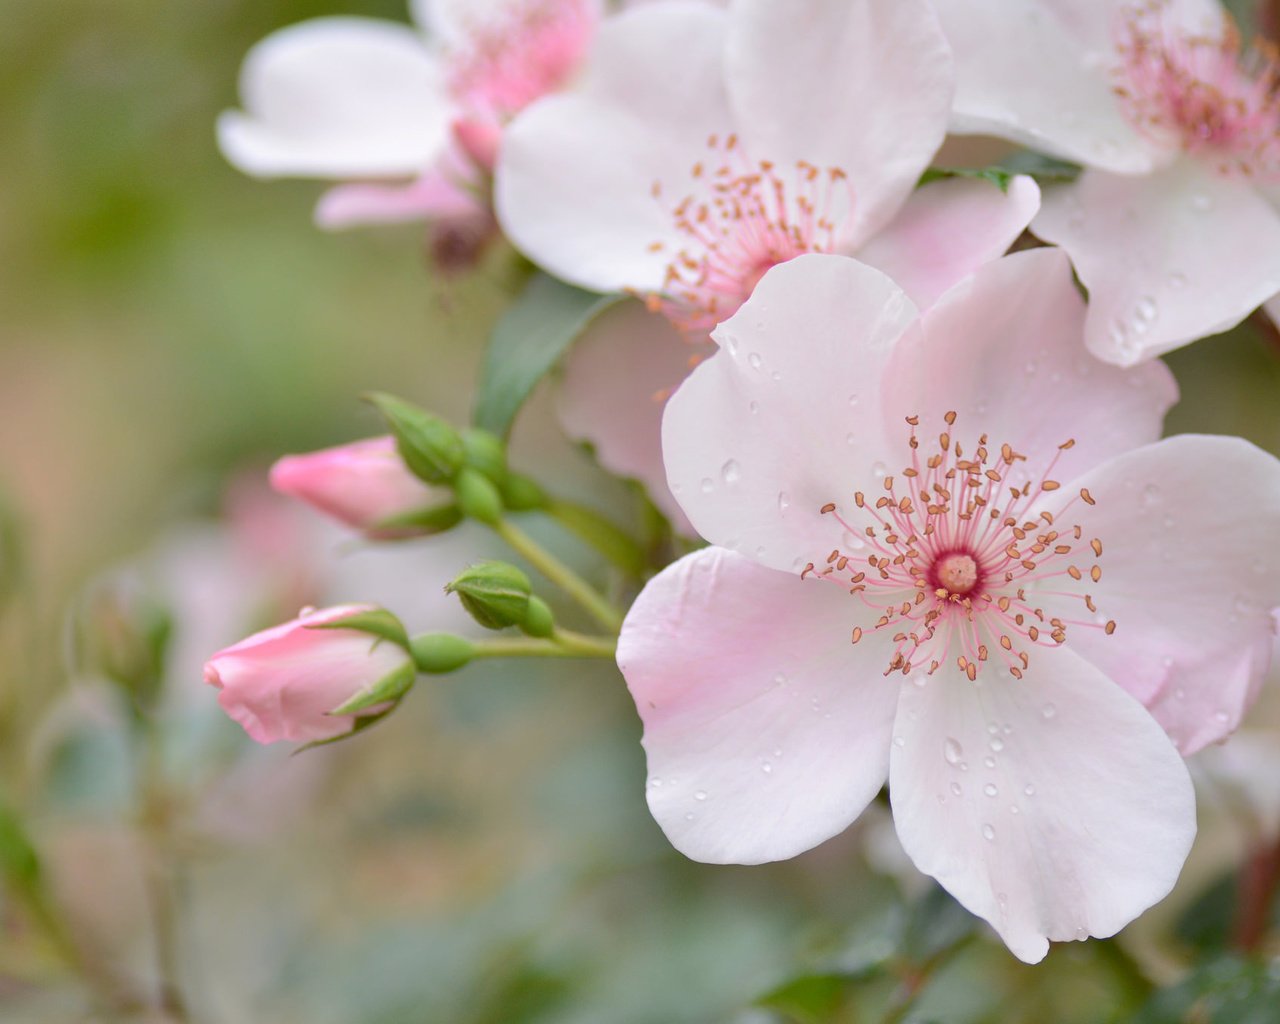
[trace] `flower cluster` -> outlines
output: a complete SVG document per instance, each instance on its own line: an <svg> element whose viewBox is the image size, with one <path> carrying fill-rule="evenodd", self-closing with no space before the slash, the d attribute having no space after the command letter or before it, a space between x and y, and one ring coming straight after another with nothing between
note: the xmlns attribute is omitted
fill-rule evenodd
<svg viewBox="0 0 1280 1024"><path fill-rule="evenodd" d="M271 483L377 542L433 535L469 519L490 530L558 593L543 600L523 568L486 560L448 584L491 639L408 633L390 613L363 604L310 612L213 656L205 673L223 705L256 739L331 740L393 712L420 673L449 672L484 657L615 657L644 725L648 806L674 846L702 862L755 863L793 857L846 829L886 786L904 852L1028 962L1043 958L1051 941L1110 936L1171 890L1195 837L1197 812L1184 758L1231 735L1252 703L1269 666L1280 587L1280 462L1240 438L1160 435L1178 389L1158 355L1236 324L1280 294L1280 59L1268 43L1247 44L1216 0L1128 0L1073 6L1042 0L654 0L611 9L590 0L438 0L413 4L417 28L353 18L321 19L278 32L249 54L241 81L245 111L225 114L218 131L226 156L248 173L339 179L317 212L323 226L428 218L439 270L473 266L482 248L502 238L539 270L489 351L474 427L463 431L389 395L374 397L391 434L277 462ZM590 444L604 469L642 483L670 530L643 539L507 467L505 436L522 399L563 354L557 399L565 433ZM615 568L610 595L514 524L521 513L536 513L579 535ZM945 166L963 134L1002 138L1002 166L959 171ZM563 627L575 615L592 621L595 634Z"/></svg>

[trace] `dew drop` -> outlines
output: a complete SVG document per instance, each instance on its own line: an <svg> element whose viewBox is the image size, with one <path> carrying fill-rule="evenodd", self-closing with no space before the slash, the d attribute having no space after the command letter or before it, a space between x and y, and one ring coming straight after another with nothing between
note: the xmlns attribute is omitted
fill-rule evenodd
<svg viewBox="0 0 1280 1024"><path fill-rule="evenodd" d="M874 463L872 468L873 474L877 479L883 479L888 473L887 466L882 462L878 461Z"/></svg>
<svg viewBox="0 0 1280 1024"><path fill-rule="evenodd" d="M708 797L707 792L703 790L699 790L694 793L694 798L699 801L705 801Z"/></svg>
<svg viewBox="0 0 1280 1024"><path fill-rule="evenodd" d="M1011 804L1009 808L1010 814L1015 815L1020 814L1020 808L1015 804Z"/></svg>
<svg viewBox="0 0 1280 1024"><path fill-rule="evenodd" d="M737 460L731 459L724 463L721 469L721 476L724 482L729 485L736 484L741 478L741 467Z"/></svg>
<svg viewBox="0 0 1280 1024"><path fill-rule="evenodd" d="M998 788L993 784L988 783L984 787L983 793L992 799L998 795Z"/></svg>
<svg viewBox="0 0 1280 1024"><path fill-rule="evenodd" d="M713 491L714 487L713 481L709 478L703 478L700 485L701 493L708 494Z"/></svg>
<svg viewBox="0 0 1280 1024"><path fill-rule="evenodd" d="M787 678L784 673L778 672L773 677L773 682L775 686L782 686L786 684Z"/></svg>
<svg viewBox="0 0 1280 1024"><path fill-rule="evenodd" d="M1184 700L1186 696L1186 690L1180 686L1175 688L1174 693L1175 700Z"/></svg>
<svg viewBox="0 0 1280 1024"><path fill-rule="evenodd" d="M1161 493L1159 487L1155 484L1148 484L1142 489L1141 500L1143 507L1149 508L1155 505L1159 502Z"/></svg>
<svg viewBox="0 0 1280 1024"><path fill-rule="evenodd" d="M943 750L944 758L948 764L957 765L961 762L963 755L963 750L959 742L950 737L945 740Z"/></svg>
<svg viewBox="0 0 1280 1024"><path fill-rule="evenodd" d="M759 402L752 400L749 404L749 412L754 415L759 413Z"/></svg>
<svg viewBox="0 0 1280 1024"><path fill-rule="evenodd" d="M784 512L789 508L791 503L789 495L785 492L779 492L777 501L778 507L780 512Z"/></svg>
<svg viewBox="0 0 1280 1024"><path fill-rule="evenodd" d="M766 760L761 762L761 769L764 774L770 774L773 769L772 763Z"/></svg>
<svg viewBox="0 0 1280 1024"><path fill-rule="evenodd" d="M1191 205L1194 210L1198 212L1207 212L1212 208L1213 204L1210 197L1202 193L1194 193L1191 198Z"/></svg>
<svg viewBox="0 0 1280 1024"><path fill-rule="evenodd" d="M848 404L852 407L857 405L859 401L859 396L856 394L851 394L848 398Z"/></svg>
<svg viewBox="0 0 1280 1024"><path fill-rule="evenodd" d="M984 765L989 769L994 769L997 763L995 758L989 755L984 758Z"/></svg>
<svg viewBox="0 0 1280 1024"><path fill-rule="evenodd" d="M694 812L687 812L685 815L685 819L689 821L693 821L695 817Z"/></svg>
<svg viewBox="0 0 1280 1024"><path fill-rule="evenodd" d="M998 734L1000 730L999 724L995 722L990 722L987 726L987 731L990 735L994 736Z"/></svg>
<svg viewBox="0 0 1280 1024"><path fill-rule="evenodd" d="M857 442L857 435L852 432L846 435L846 441L847 445L854 446Z"/></svg>
<svg viewBox="0 0 1280 1024"><path fill-rule="evenodd" d="M984 824L982 827L982 836L988 841L994 841L995 837L995 830L991 824Z"/></svg>
<svg viewBox="0 0 1280 1024"><path fill-rule="evenodd" d="M758 370L762 367L762 356L757 352L751 352L748 356L748 362L751 368Z"/></svg>
<svg viewBox="0 0 1280 1024"><path fill-rule="evenodd" d="M905 745L905 739L902 735L898 735L893 737L893 744L899 748L903 748Z"/></svg>
<svg viewBox="0 0 1280 1024"><path fill-rule="evenodd" d="M655 777L650 780L649 784L651 788L660 788L663 784L663 779Z"/></svg>
<svg viewBox="0 0 1280 1024"><path fill-rule="evenodd" d="M950 782L950 791L956 796L962 795L962 786L957 782Z"/></svg>
<svg viewBox="0 0 1280 1024"><path fill-rule="evenodd" d="M1144 331L1157 318L1158 308L1154 298L1148 295L1143 295L1137 302L1134 309L1134 325L1141 324Z"/></svg>
<svg viewBox="0 0 1280 1024"><path fill-rule="evenodd" d="M842 542L845 548L849 550L862 550L865 546L865 541L857 535L845 530L842 534Z"/></svg>
<svg viewBox="0 0 1280 1024"><path fill-rule="evenodd" d="M1166 282L1169 288L1173 290L1180 290L1186 287L1187 283L1187 278L1185 274L1174 270L1167 275Z"/></svg>
<svg viewBox="0 0 1280 1024"><path fill-rule="evenodd" d="M998 753L1002 751L1005 745L1003 740L998 737L993 737L989 743L991 750Z"/></svg>
<svg viewBox="0 0 1280 1024"><path fill-rule="evenodd" d="M1052 703L1046 703L1041 710L1042 716L1046 719L1051 719L1056 715L1057 711L1056 705Z"/></svg>
<svg viewBox="0 0 1280 1024"><path fill-rule="evenodd" d="M1214 713L1214 718L1219 722L1224 724L1230 722L1230 716L1228 712L1220 709Z"/></svg>
<svg viewBox="0 0 1280 1024"><path fill-rule="evenodd" d="M1035 786L1031 784L1025 786L1023 791L1026 796L1031 797L1035 795L1036 791Z"/></svg>

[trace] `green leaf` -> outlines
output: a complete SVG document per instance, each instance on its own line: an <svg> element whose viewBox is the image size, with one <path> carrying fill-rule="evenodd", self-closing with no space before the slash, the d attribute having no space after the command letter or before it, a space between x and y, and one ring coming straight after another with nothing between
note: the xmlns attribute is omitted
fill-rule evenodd
<svg viewBox="0 0 1280 1024"><path fill-rule="evenodd" d="M647 560L644 550L628 535L610 521L592 509L570 502L552 499L547 506L547 513L563 526L631 576L640 577L644 572Z"/></svg>
<svg viewBox="0 0 1280 1024"><path fill-rule="evenodd" d="M620 294L602 295L582 290L540 273L532 279L524 291L504 314L492 334L482 370L474 414L474 424L506 438L517 413L536 385L592 320L607 308L623 299Z"/></svg>
<svg viewBox="0 0 1280 1024"><path fill-rule="evenodd" d="M1040 183L1058 183L1074 181L1082 172L1082 168L1078 165L1030 150L1019 150L999 164L979 169L929 167L921 177L917 187L923 186L935 181L953 178L964 178L988 181L1006 193L1010 182L1015 175L1028 175Z"/></svg>
<svg viewBox="0 0 1280 1024"><path fill-rule="evenodd" d="M355 613L341 618L321 623L309 624L306 629L350 629L366 633L391 642L407 650L409 645L409 638L403 625L395 615L386 609L379 608Z"/></svg>
<svg viewBox="0 0 1280 1024"><path fill-rule="evenodd" d="M1280 970L1259 961L1225 956L1195 968L1181 983L1157 993L1138 1014L1130 1019L1130 1024L1275 1024L1280 1003Z"/></svg>
<svg viewBox="0 0 1280 1024"><path fill-rule="evenodd" d="M755 1005L762 1008L775 1010L798 1024L825 1024L840 1007L844 1000L849 981L843 975L827 973L802 976L791 980L756 1000Z"/></svg>
<svg viewBox="0 0 1280 1024"><path fill-rule="evenodd" d="M978 919L964 908L940 886L935 885L910 907L901 943L903 953L912 963L922 964L965 941L977 931Z"/></svg>
<svg viewBox="0 0 1280 1024"><path fill-rule="evenodd" d="M0 803L0 869L5 879L15 890L27 893L33 891L40 881L40 862L34 846L16 814L5 803Z"/></svg>

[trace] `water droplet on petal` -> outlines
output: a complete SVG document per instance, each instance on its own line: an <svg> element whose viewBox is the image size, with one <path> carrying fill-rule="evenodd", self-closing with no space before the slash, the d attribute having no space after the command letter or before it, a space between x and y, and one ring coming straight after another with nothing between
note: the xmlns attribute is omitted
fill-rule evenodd
<svg viewBox="0 0 1280 1024"><path fill-rule="evenodd" d="M882 462L878 461L873 464L872 471L874 476L878 479L883 479L888 473L887 466Z"/></svg>
<svg viewBox="0 0 1280 1024"><path fill-rule="evenodd" d="M752 400L749 404L749 412L752 414L757 414L759 411L759 402Z"/></svg>
<svg viewBox="0 0 1280 1024"><path fill-rule="evenodd" d="M984 794L992 799L998 795L998 788L993 784L990 783L984 786Z"/></svg>
<svg viewBox="0 0 1280 1024"><path fill-rule="evenodd" d="M757 352L751 352L748 356L748 361L751 368L759 370L762 365L762 356Z"/></svg>
<svg viewBox="0 0 1280 1024"><path fill-rule="evenodd" d="M1005 745L1003 740L998 737L993 737L989 743L990 748L995 752L1001 752L1004 748Z"/></svg>
<svg viewBox="0 0 1280 1024"><path fill-rule="evenodd" d="M705 801L708 797L707 791L701 790L697 790L694 795L695 799L699 801Z"/></svg>
<svg viewBox="0 0 1280 1024"><path fill-rule="evenodd" d="M779 511L784 513L790 506L791 502L787 492L779 492L777 500Z"/></svg>
<svg viewBox="0 0 1280 1024"><path fill-rule="evenodd" d="M773 768L772 764L766 760L761 763L761 769L763 773L768 774L772 772Z"/></svg>
<svg viewBox="0 0 1280 1024"><path fill-rule="evenodd" d="M1230 721L1230 714L1225 710L1219 709L1214 714L1214 718L1219 722L1225 724Z"/></svg>
<svg viewBox="0 0 1280 1024"><path fill-rule="evenodd" d="M994 769L997 763L995 758L989 755L984 758L984 765L989 769Z"/></svg>
<svg viewBox="0 0 1280 1024"><path fill-rule="evenodd" d="M902 735L898 735L893 737L893 744L902 749L905 745L905 739Z"/></svg>
<svg viewBox="0 0 1280 1024"><path fill-rule="evenodd" d="M944 758L948 764L957 765L961 762L963 755L963 750L959 742L952 738L947 738L944 743L943 754L944 752Z"/></svg>
<svg viewBox="0 0 1280 1024"><path fill-rule="evenodd" d="M1046 703L1042 708L1042 716L1046 719L1051 719L1056 715L1057 711L1056 705L1052 703Z"/></svg>
<svg viewBox="0 0 1280 1024"><path fill-rule="evenodd" d="M984 824L982 827L982 836L988 841L994 841L995 837L995 830L991 824Z"/></svg>
<svg viewBox="0 0 1280 1024"><path fill-rule="evenodd" d="M962 793L962 786L957 782L953 782L949 784L951 792L956 796L960 796Z"/></svg>
<svg viewBox="0 0 1280 1024"><path fill-rule="evenodd" d="M848 403L850 407L858 405L859 400L859 396L856 394L851 394L848 399Z"/></svg>
<svg viewBox="0 0 1280 1024"><path fill-rule="evenodd" d="M1172 290L1180 290L1186 287L1188 282L1186 275L1178 271L1173 271L1168 274L1166 280L1168 287Z"/></svg>
<svg viewBox="0 0 1280 1024"><path fill-rule="evenodd" d="M1029 784L1025 786L1023 791L1026 796L1030 797L1035 795L1036 790L1035 785Z"/></svg>
<svg viewBox="0 0 1280 1024"><path fill-rule="evenodd" d="M1160 488L1155 484L1148 484L1142 489L1141 499L1141 503L1144 508L1150 508L1159 503L1161 495Z"/></svg>
<svg viewBox="0 0 1280 1024"><path fill-rule="evenodd" d="M741 477L741 466L736 460L730 459L724 463L721 469L721 476L725 483L731 485L737 483Z"/></svg>
<svg viewBox="0 0 1280 1024"><path fill-rule="evenodd" d="M1191 198L1191 205L1194 210L1201 213L1206 212L1212 209L1213 203L1210 197L1202 193L1194 193Z"/></svg>
<svg viewBox="0 0 1280 1024"><path fill-rule="evenodd" d="M713 491L714 487L713 481L709 478L703 478L700 485L701 492L707 495Z"/></svg>

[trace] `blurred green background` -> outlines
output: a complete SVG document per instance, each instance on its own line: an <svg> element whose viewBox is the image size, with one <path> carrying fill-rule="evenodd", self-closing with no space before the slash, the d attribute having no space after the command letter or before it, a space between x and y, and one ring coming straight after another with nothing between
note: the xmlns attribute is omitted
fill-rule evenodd
<svg viewBox="0 0 1280 1024"><path fill-rule="evenodd" d="M501 252L463 282L432 281L418 228L325 234L310 225L315 183L255 183L226 166L214 147L214 117L233 104L241 56L273 28L331 12L403 18L399 0L57 0L0 2L0 489L17 544L0 543L0 793L20 825L0 825L0 858L19 861L25 832L41 851L41 883L65 933L60 941L13 885L0 903L0 1021L174 1020L348 1024L874 1020L947 937L973 930L967 917L914 882L897 882L883 814L790 864L750 869L695 866L670 850L645 810L638 721L615 671L502 666L421 686L405 710L370 737L291 760L284 751L251 751L188 666L168 671L168 710L148 727L123 715L91 680L68 681L66 610L87 582L220 512L227 482L281 454L356 438L379 429L357 394L392 389L463 421L487 331L509 297L511 259ZM914 1020L1098 1022L1143 1001L1115 946L1062 947L1034 972L980 936L945 965ZM1236 433L1280 450L1280 366L1274 337L1248 326L1171 358L1186 393L1170 429ZM626 494L555 437L545 396L526 417L517 454L577 491L621 509ZM1172 980L1193 954L1222 945L1221 929L1208 939L1137 939L1148 967ZM434 589L467 559L501 551L457 551L422 588ZM765 1010L751 1001L805 972L817 972Z"/></svg>

